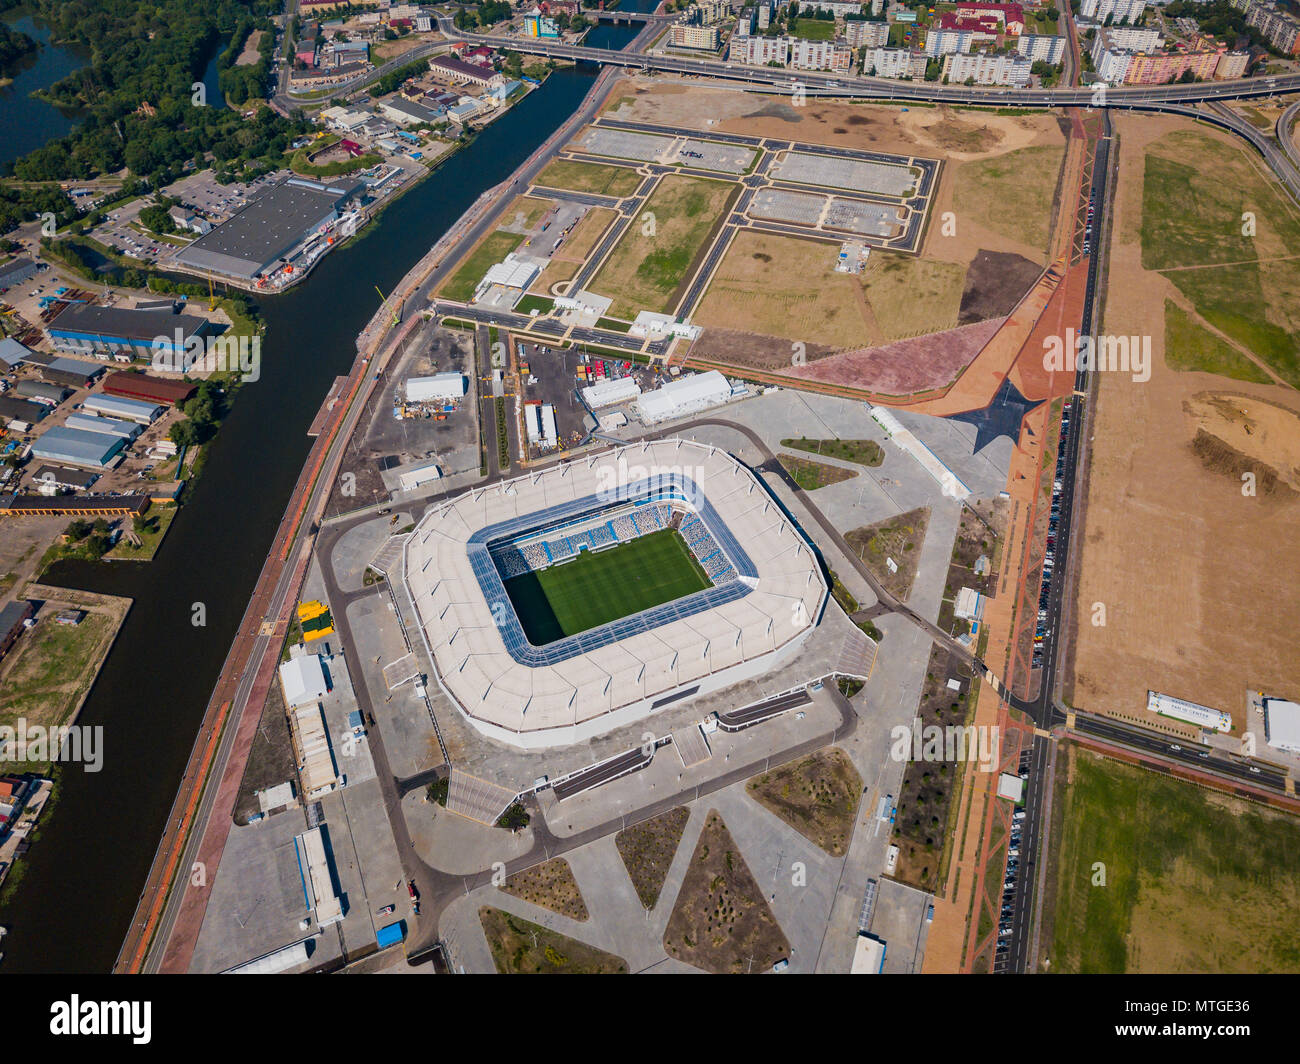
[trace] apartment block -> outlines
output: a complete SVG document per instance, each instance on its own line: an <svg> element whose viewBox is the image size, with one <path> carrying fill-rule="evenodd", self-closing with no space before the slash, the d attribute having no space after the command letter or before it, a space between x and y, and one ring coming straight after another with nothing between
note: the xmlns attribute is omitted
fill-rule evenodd
<svg viewBox="0 0 1300 1064"><path fill-rule="evenodd" d="M914 80L923 80L926 70L927 58L923 52L899 48L877 48L866 51L864 71L869 75L885 78L910 78Z"/></svg>
<svg viewBox="0 0 1300 1064"><path fill-rule="evenodd" d="M1042 61L1054 65L1060 64L1063 60L1066 44L1065 36L1026 34L1020 37L1017 42L1018 53L1029 58L1031 62Z"/></svg>
<svg viewBox="0 0 1300 1064"><path fill-rule="evenodd" d="M969 80L980 85L1002 85L1024 87L1029 83L1032 64L1028 58L1019 55L979 53L969 54L956 53L945 57L943 75L950 84L961 84Z"/></svg>

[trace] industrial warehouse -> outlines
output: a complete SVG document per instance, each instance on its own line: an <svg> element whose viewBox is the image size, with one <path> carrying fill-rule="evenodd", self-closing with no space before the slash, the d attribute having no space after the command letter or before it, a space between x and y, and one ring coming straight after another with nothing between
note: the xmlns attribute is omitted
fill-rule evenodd
<svg viewBox="0 0 1300 1064"><path fill-rule="evenodd" d="M516 746L534 748L583 741L680 700L721 689L774 667L817 627L828 592L816 555L802 534L745 466L716 448L675 439L626 447L470 492L428 511L405 545L405 581L440 684L471 724L485 734ZM517 578L540 574L551 582L582 574L587 561L606 554L620 566L643 567L648 550L679 569L678 594L659 598L592 628L550 631L548 640L534 629L539 614L509 593ZM681 537L680 558L664 536Z"/></svg>
<svg viewBox="0 0 1300 1064"><path fill-rule="evenodd" d="M284 267L287 274L294 270L294 261L311 258L321 236L342 218L345 209L365 187L362 181L348 180L326 183L295 177L273 186L227 221L177 253L173 260L176 265L238 281L255 282L271 276Z"/></svg>
<svg viewBox="0 0 1300 1064"><path fill-rule="evenodd" d="M107 360L129 361L151 358L157 351L184 352L187 342L212 334L212 323L197 315L177 314L168 309L152 310L114 308L82 303L68 305L45 326L49 341L56 350Z"/></svg>

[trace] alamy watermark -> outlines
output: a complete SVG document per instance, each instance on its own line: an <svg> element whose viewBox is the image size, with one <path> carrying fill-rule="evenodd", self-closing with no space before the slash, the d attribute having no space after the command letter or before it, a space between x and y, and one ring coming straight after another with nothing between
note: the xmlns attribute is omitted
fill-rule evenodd
<svg viewBox="0 0 1300 1064"><path fill-rule="evenodd" d="M1075 372L1080 371L1130 372L1135 383L1144 383L1150 379L1152 358L1150 335L1119 336L1079 334L1072 328L1067 328L1064 337L1053 335L1044 339L1044 369L1051 371Z"/></svg>
<svg viewBox="0 0 1300 1064"><path fill-rule="evenodd" d="M103 754L103 726L62 725L49 727L28 724L25 718L20 717L14 725L0 725L0 758L8 762L57 763L81 763L85 772L95 773L101 770Z"/></svg>
<svg viewBox="0 0 1300 1064"><path fill-rule="evenodd" d="M982 772L994 772L1000 763L1000 730L997 726L923 725L920 717L915 717L910 725L900 724L891 729L891 756L895 761L955 762L977 761Z"/></svg>

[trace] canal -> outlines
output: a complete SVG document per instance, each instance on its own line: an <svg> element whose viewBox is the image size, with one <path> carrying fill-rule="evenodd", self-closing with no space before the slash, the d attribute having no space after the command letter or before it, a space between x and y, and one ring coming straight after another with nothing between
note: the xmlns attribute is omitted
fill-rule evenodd
<svg viewBox="0 0 1300 1064"><path fill-rule="evenodd" d="M23 862L22 881L0 913L0 922L12 929L4 940L5 972L108 972L125 934L209 697L311 442L305 434L334 377L347 372L355 355L355 338L377 308L376 287L387 292L484 190L503 180L580 105L598 70L588 66L562 69L387 210L363 238L327 257L301 286L261 304L267 326L261 380L244 386L207 456L206 466L153 562L141 565L61 563L46 576L53 583L133 598L134 605L83 708L79 723L104 728L102 771L87 774L75 766L60 775L56 806ZM590 43L604 47L622 48L639 28L599 26ZM204 627L191 624L198 603L207 611Z"/></svg>

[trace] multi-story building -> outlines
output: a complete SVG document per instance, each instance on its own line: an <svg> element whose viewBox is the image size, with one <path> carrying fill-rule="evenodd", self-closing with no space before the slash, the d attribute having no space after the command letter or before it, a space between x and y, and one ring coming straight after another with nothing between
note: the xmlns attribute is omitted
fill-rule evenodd
<svg viewBox="0 0 1300 1064"><path fill-rule="evenodd" d="M862 3L857 0L805 0L800 5L801 11L809 11L820 10L830 12L838 18L842 18L848 15L861 13Z"/></svg>
<svg viewBox="0 0 1300 1064"><path fill-rule="evenodd" d="M888 42L890 25L883 21L850 20L845 22L845 40L850 46L872 48L885 46Z"/></svg>
<svg viewBox="0 0 1300 1064"><path fill-rule="evenodd" d="M716 51L719 46L719 29L715 26L674 24L670 30L670 42L672 46L699 50Z"/></svg>
<svg viewBox="0 0 1300 1064"><path fill-rule="evenodd" d="M1290 55L1300 54L1300 22L1288 14L1256 0L1246 8L1246 25L1259 30L1269 44L1282 53Z"/></svg>
<svg viewBox="0 0 1300 1064"><path fill-rule="evenodd" d="M1031 62L1042 61L1054 65L1060 64L1063 60L1066 43L1065 36L1053 35L1022 34L1017 41L1017 50L1019 54L1028 57Z"/></svg>
<svg viewBox="0 0 1300 1064"><path fill-rule="evenodd" d="M1231 51L1220 54L1213 75L1216 80L1232 79L1244 77L1249 63L1249 53L1245 51Z"/></svg>
<svg viewBox="0 0 1300 1064"><path fill-rule="evenodd" d="M886 78L908 78L919 80L924 78L928 59L923 52L899 48L884 48L878 47L866 52L864 70L868 75Z"/></svg>
<svg viewBox="0 0 1300 1064"><path fill-rule="evenodd" d="M768 65L774 63L781 66L788 65L790 54L790 39L784 36L772 37L751 35L742 37L733 37L730 42L728 58L730 62L751 65Z"/></svg>
<svg viewBox="0 0 1300 1064"><path fill-rule="evenodd" d="M768 0L758 0L757 9L757 29L767 29L770 25L773 12L772 3Z"/></svg>
<svg viewBox="0 0 1300 1064"><path fill-rule="evenodd" d="M846 44L840 42L793 39L790 48L790 64L797 69L849 73L853 68L854 50Z"/></svg>
<svg viewBox="0 0 1300 1064"><path fill-rule="evenodd" d="M1020 87L1027 86L1030 79L1032 63L1027 57L1011 54L979 53L968 54L956 53L947 56L944 61L943 75L949 84L962 84L969 80L981 85L1004 85Z"/></svg>
<svg viewBox="0 0 1300 1064"><path fill-rule="evenodd" d="M525 36L537 39L558 39L560 35L559 26L555 19L543 14L539 9L535 10L525 15L523 21L523 28Z"/></svg>
<svg viewBox="0 0 1300 1064"><path fill-rule="evenodd" d="M1135 53L1123 50L1105 50L1098 54L1093 56L1093 63L1099 80L1111 84L1120 84L1124 82L1132 58Z"/></svg>
<svg viewBox="0 0 1300 1064"><path fill-rule="evenodd" d="M972 33L961 30L931 29L927 34L924 49L926 56L939 56L957 53L969 52L975 42Z"/></svg>
<svg viewBox="0 0 1300 1064"><path fill-rule="evenodd" d="M1155 54L1133 53L1124 77L1124 84L1158 85L1177 80L1189 71L1198 78L1204 80L1212 78L1220 54L1214 50L1188 53L1159 53Z"/></svg>
<svg viewBox="0 0 1300 1064"><path fill-rule="evenodd" d="M871 0L871 12L874 17L879 18L885 7L885 0Z"/></svg>
<svg viewBox="0 0 1300 1064"><path fill-rule="evenodd" d="M1104 38L1109 47L1137 51L1154 51L1161 48L1164 42L1159 30L1153 28L1121 26L1113 26L1098 30L1093 47L1096 51L1096 41Z"/></svg>
<svg viewBox="0 0 1300 1064"><path fill-rule="evenodd" d="M739 12L734 32L734 36L744 36L753 32L755 25L755 9L751 6L743 9Z"/></svg>
<svg viewBox="0 0 1300 1064"><path fill-rule="evenodd" d="M711 25L729 16L731 10L729 0L698 0L696 5L698 9L700 22L704 25Z"/></svg>
<svg viewBox="0 0 1300 1064"><path fill-rule="evenodd" d="M1124 22L1135 25L1146 7L1146 0L1081 0L1080 15L1084 18L1103 22L1109 17L1114 25Z"/></svg>

